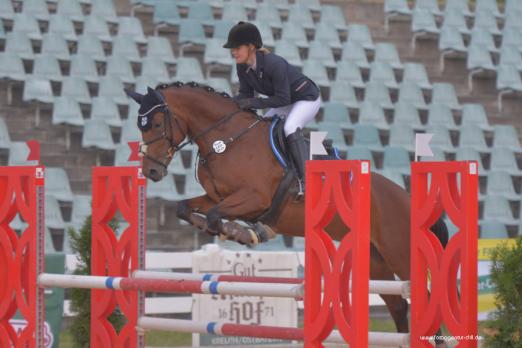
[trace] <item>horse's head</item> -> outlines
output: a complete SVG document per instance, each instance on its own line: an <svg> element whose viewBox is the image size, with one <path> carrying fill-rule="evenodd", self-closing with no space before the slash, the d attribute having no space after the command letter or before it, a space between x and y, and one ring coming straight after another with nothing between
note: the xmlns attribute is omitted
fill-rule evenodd
<svg viewBox="0 0 522 348"><path fill-rule="evenodd" d="M164 97L160 92L149 87L147 93L143 95L133 91L125 90L127 94L140 105L138 112L137 124L142 134L142 142L140 145L140 154L143 158L143 172L146 177L156 182L162 179L167 173L167 167L176 151L178 150L178 146L184 139L186 135L186 130L182 123L171 111Z"/></svg>

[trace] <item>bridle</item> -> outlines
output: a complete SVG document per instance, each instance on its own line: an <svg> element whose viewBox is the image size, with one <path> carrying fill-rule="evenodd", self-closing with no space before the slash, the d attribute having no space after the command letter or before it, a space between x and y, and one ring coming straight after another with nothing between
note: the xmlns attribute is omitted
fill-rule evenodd
<svg viewBox="0 0 522 348"><path fill-rule="evenodd" d="M181 134L183 139L187 138L188 134L184 132L182 127L178 119L174 113L172 113L167 104L164 102L153 107L149 111L139 116L144 116L158 109L163 113L164 121L164 128L162 134L146 142L140 142L139 151L139 155L161 166L167 171L168 164L171 160L176 152L188 145L193 143L198 139L222 124L226 122L241 111L241 108L226 115L218 121L195 136L177 144L174 139L172 125L174 121ZM163 140L167 140L169 147L166 154L162 160L150 156L147 152L147 147L152 144Z"/></svg>

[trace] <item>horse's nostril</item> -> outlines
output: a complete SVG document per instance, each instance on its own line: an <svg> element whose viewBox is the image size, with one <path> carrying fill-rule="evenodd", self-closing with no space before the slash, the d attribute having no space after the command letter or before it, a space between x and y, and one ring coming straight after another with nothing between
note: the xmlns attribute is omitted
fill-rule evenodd
<svg viewBox="0 0 522 348"><path fill-rule="evenodd" d="M158 174L159 174L157 170L153 169L150 169L149 173L151 178L157 178Z"/></svg>

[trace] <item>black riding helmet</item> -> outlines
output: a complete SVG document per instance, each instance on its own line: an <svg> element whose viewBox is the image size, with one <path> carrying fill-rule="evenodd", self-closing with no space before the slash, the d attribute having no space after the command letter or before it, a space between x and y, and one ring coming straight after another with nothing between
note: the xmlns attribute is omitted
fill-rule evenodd
<svg viewBox="0 0 522 348"><path fill-rule="evenodd" d="M222 46L225 48L235 48L241 45L246 44L252 44L258 49L263 46L261 35L258 29L254 24L246 22L241 21L234 25L229 32L227 42Z"/></svg>

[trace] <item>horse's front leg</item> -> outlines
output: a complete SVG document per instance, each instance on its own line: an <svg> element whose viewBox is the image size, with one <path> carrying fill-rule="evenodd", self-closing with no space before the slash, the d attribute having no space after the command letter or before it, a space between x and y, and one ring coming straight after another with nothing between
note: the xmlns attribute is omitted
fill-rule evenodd
<svg viewBox="0 0 522 348"><path fill-rule="evenodd" d="M249 191L244 190L233 193L218 204L208 210L207 215L207 231L212 234L218 234L224 236L226 239L233 240L241 244L252 246L265 241L274 237L275 233L265 225L258 223L252 228L246 228L233 221L222 222L223 217L230 220L238 219L246 221L259 215L269 207L270 203L269 199L263 200L263 198Z"/></svg>
<svg viewBox="0 0 522 348"><path fill-rule="evenodd" d="M189 199L180 201L177 204L177 217L181 219L202 230L207 231L207 221L205 217L197 214L206 215L209 210L217 204L207 195L203 195Z"/></svg>

